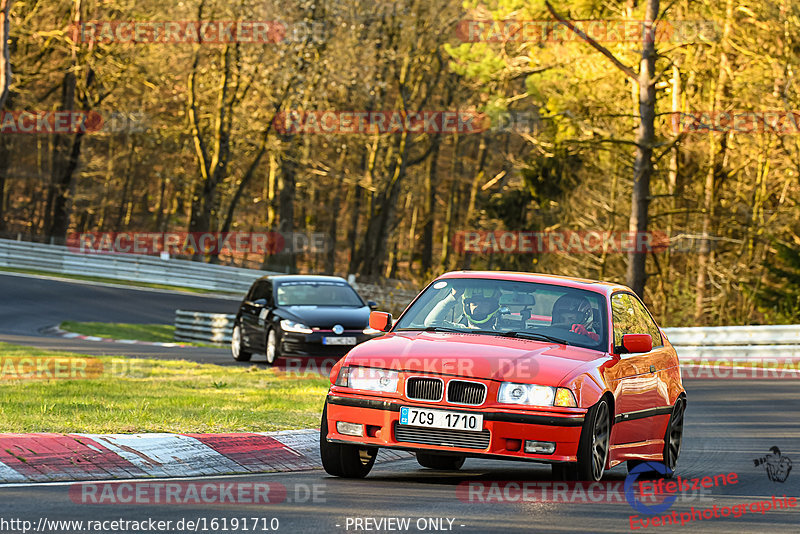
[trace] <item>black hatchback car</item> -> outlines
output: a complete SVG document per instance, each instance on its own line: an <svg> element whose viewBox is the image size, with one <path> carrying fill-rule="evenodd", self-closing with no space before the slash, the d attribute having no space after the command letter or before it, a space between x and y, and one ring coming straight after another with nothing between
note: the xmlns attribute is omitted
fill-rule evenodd
<svg viewBox="0 0 800 534"><path fill-rule="evenodd" d="M317 357L341 357L353 346L382 333L369 327L369 313L378 306L371 301L365 303L355 290L343 278L328 276L306 275L275 275L263 277L254 282L241 304L235 320L231 341L232 356L238 361L249 361L253 353L266 353L267 364L271 365L281 356Z"/></svg>

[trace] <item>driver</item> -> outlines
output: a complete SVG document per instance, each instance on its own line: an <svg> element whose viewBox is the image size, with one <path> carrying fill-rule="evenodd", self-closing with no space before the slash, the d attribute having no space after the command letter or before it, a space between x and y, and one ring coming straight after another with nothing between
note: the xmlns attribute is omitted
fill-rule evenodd
<svg viewBox="0 0 800 534"><path fill-rule="evenodd" d="M500 313L500 291L496 288L465 288L459 300L458 296L460 292L454 287L450 294L439 302L428 315L425 321L426 327L442 322L446 326L465 326L472 329L495 329ZM456 306L460 299L464 312L460 315L455 309L453 323L443 319L449 310Z"/></svg>
<svg viewBox="0 0 800 534"><path fill-rule="evenodd" d="M582 296L566 294L560 297L553 306L551 326L561 328L567 329L571 332L589 337L595 341L599 341L599 335L594 332L592 309L588 299Z"/></svg>

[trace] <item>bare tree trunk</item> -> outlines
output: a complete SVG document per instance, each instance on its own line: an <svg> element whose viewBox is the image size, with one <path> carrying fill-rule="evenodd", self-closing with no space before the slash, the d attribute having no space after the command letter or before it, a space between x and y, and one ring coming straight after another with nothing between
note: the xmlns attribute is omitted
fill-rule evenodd
<svg viewBox="0 0 800 534"><path fill-rule="evenodd" d="M701 326L707 323L705 316L706 287L709 264L713 253L708 239L714 217L715 199L715 183L717 174L720 168L722 158L727 146L727 133L716 134L710 131L709 136L709 160L704 187L702 217L702 238L698 254L698 269L695 287L695 308L694 315L695 323ZM713 95L712 107L711 112L715 112L728 84L728 65L727 50L730 37L733 14L733 0L727 0L725 20L721 41L720 64L717 82Z"/></svg>
<svg viewBox="0 0 800 534"><path fill-rule="evenodd" d="M6 192L5 187L10 161L10 149L9 151L10 140L8 136L0 136L0 232L5 231L7 224L5 219L7 207L6 206Z"/></svg>
<svg viewBox="0 0 800 534"><path fill-rule="evenodd" d="M679 148L676 144L671 150L668 173L667 188L670 205L666 226L666 237L671 240L674 228L673 223L673 214L676 210L677 204L676 199L677 189L679 157ZM667 247L664 258L664 271L659 283L662 302L662 317L667 317L669 302L669 296L666 290L666 284L672 280L671 271L672 256L671 247ZM673 64L672 71L672 113L673 121L677 120L678 114L681 110L682 85L679 67Z"/></svg>
<svg viewBox="0 0 800 534"><path fill-rule="evenodd" d="M295 158L298 150L294 145L294 140L289 140L287 148L280 160L281 178L281 183L279 211L279 229L288 234L290 242L286 242L290 252L279 255L279 265L291 274L296 271L296 253L293 249L293 243L291 239L295 224L294 202L295 198L297 162Z"/></svg>
<svg viewBox="0 0 800 534"><path fill-rule="evenodd" d="M11 66L9 45L10 33L10 7L13 0L0 0L0 110L4 109L9 90L12 75Z"/></svg>
<svg viewBox="0 0 800 534"><path fill-rule="evenodd" d="M438 161L440 140L438 135L431 140L434 145L429 161L429 166L425 181L425 219L422 230L422 244L421 271L424 276L430 276L433 260L434 227L436 211L436 189L437 179L436 175Z"/></svg>
<svg viewBox="0 0 800 534"><path fill-rule="evenodd" d="M637 147L634 165L634 176L631 214L629 222L629 231L642 235L648 231L648 214L650 198L650 184L653 168L652 156L655 139L655 62L656 58L654 32L649 30L642 43L642 51L638 81L639 89L639 106L640 122L636 138ZM643 299L646 280L646 266L647 254L635 248L628 253L628 264L626 274L626 283ZM659 0L647 0L645 11L645 23L649 28L659 15Z"/></svg>

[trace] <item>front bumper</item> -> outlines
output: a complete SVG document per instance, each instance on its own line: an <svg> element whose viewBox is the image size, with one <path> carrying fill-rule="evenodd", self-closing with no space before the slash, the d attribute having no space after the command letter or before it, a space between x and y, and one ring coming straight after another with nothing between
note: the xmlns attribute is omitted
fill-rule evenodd
<svg viewBox="0 0 800 534"><path fill-rule="evenodd" d="M348 337L353 337L357 339L355 344L359 344L377 336L359 331L346 331L340 335L332 334L334 333L326 331L307 334L284 332L281 341L281 354L287 356L328 357L342 357L356 345L326 345L323 342L324 338L329 337L335 338Z"/></svg>
<svg viewBox="0 0 800 534"><path fill-rule="evenodd" d="M396 399L390 399L361 395L344 395L339 393L327 395L328 441L418 451L432 451L476 457L487 457L548 463L576 462L578 444L586 410L572 410L568 413L530 410L498 410L455 408ZM401 406L413 406L467 413L482 413L484 420L483 436L467 431L438 431L413 427L410 433L408 425L402 425L400 437L397 433ZM544 441L556 443L554 454L533 454L524 452L524 440ZM365 424L365 436L357 437L338 433L336 425L338 421Z"/></svg>

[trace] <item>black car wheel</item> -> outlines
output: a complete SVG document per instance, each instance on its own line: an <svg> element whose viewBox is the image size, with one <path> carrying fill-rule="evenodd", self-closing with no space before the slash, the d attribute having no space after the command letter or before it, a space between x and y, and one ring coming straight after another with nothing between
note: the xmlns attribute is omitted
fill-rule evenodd
<svg viewBox="0 0 800 534"><path fill-rule="evenodd" d="M377 456L378 448L361 446L327 442L328 427L327 418L327 401L323 412L320 427L320 453L323 466L326 472L333 476L348 478L364 478L371 470Z"/></svg>
<svg viewBox="0 0 800 534"><path fill-rule="evenodd" d="M449 470L453 471L458 470L462 467L465 461L465 456L457 456L434 454L429 453L417 452L416 455L417 460L420 465L427 468L441 470Z"/></svg>
<svg viewBox="0 0 800 534"><path fill-rule="evenodd" d="M578 449L577 478L582 480L600 481L602 478L608 457L611 429L609 404L604 398L597 402L587 413L581 435Z"/></svg>
<svg viewBox="0 0 800 534"><path fill-rule="evenodd" d="M236 361L245 362L250 361L252 353L244 349L242 343L241 326L240 324L236 324L232 332L231 339L231 352L233 357Z"/></svg>
<svg viewBox="0 0 800 534"><path fill-rule="evenodd" d="M271 367L280 356L280 351L275 328L270 328L267 333L265 353L266 355L266 361Z"/></svg>
<svg viewBox="0 0 800 534"><path fill-rule="evenodd" d="M663 453L664 463L667 469L667 473L670 478L674 472L679 457L682 444L684 417L686 404L684 397L679 397L674 405L665 436L665 445Z"/></svg>

